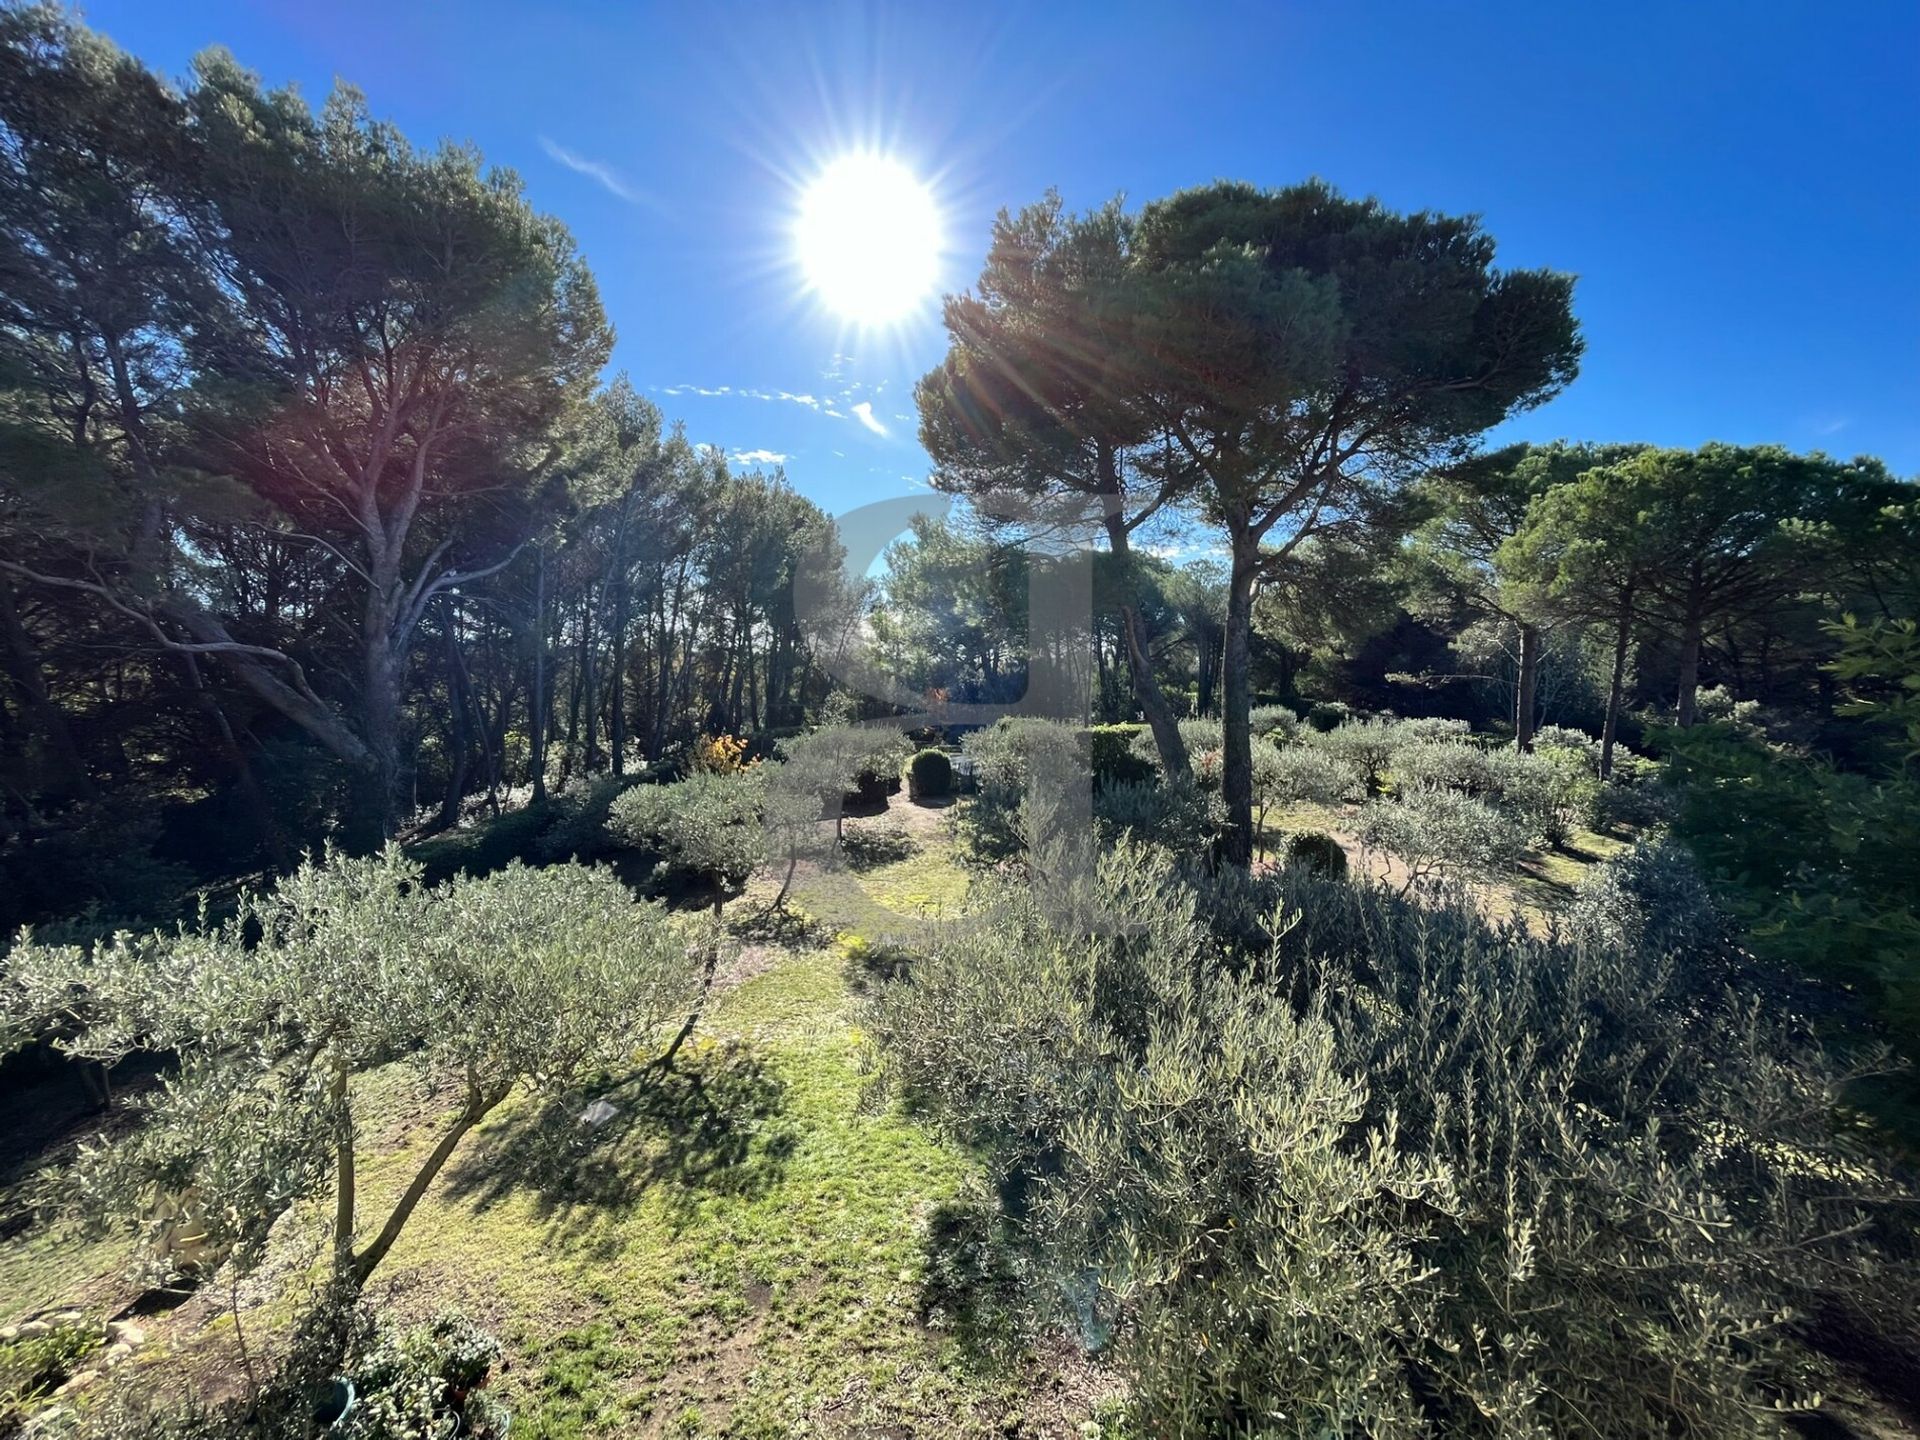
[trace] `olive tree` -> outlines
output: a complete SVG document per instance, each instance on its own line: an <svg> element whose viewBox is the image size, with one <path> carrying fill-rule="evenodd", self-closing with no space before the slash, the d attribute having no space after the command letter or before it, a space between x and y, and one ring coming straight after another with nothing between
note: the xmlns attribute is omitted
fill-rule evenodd
<svg viewBox="0 0 1920 1440"><path fill-rule="evenodd" d="M739 771L697 771L673 785L641 785L618 796L609 811L608 830L626 843L658 855L655 876L665 884L710 886L712 919L716 928L725 902L743 892L749 878L768 856L767 767L757 765ZM721 951L717 932L705 942L696 996L683 1025L657 1063L668 1069L701 1017L718 969ZM784 796L775 811L787 826L797 823L790 796Z"/></svg>
<svg viewBox="0 0 1920 1440"><path fill-rule="evenodd" d="M630 1058L688 1005L696 984L689 953L699 941L657 904L637 904L610 870L563 865L537 871L519 867L428 889L417 866L393 846L372 857L310 860L269 891L245 894L232 919L170 932L121 933L88 949L22 940L7 954L0 1003L12 1039L58 1027L66 1052L109 1064L137 1051L177 1057L177 1066L142 1108L144 1124L124 1136L87 1143L59 1182L68 1207L92 1225L140 1230L164 1254L189 1230L203 1252L257 1263L275 1218L289 1206L333 1191L332 1267L337 1281L357 1291L391 1249L419 1202L468 1132L520 1087L559 1091ZM356 1182L364 1100L355 1077L400 1061L452 1099L439 1136L383 1219L363 1242Z"/></svg>

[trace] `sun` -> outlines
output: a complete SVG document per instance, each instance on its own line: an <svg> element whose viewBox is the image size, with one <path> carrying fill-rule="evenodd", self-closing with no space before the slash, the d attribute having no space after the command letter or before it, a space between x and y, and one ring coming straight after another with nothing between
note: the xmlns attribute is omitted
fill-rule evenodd
<svg viewBox="0 0 1920 1440"><path fill-rule="evenodd" d="M899 161L883 154L858 152L830 162L802 193L796 233L798 259L809 287L829 309L851 323L876 328L901 321L923 303L936 288L942 239L939 213L931 190Z"/></svg>

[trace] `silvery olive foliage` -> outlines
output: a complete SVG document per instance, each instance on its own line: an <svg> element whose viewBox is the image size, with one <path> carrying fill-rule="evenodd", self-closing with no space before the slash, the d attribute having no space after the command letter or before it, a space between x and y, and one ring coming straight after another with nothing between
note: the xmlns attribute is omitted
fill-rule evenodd
<svg viewBox="0 0 1920 1440"><path fill-rule="evenodd" d="M1357 829L1362 847L1392 856L1403 875L1402 893L1423 881L1441 878L1460 880L1487 878L1513 869L1524 855L1530 838L1527 827L1494 804L1451 790L1416 791L1399 800L1372 800L1361 809Z"/></svg>
<svg viewBox="0 0 1920 1440"><path fill-rule="evenodd" d="M1092 800L1093 815L1104 839L1116 839L1125 836L1141 842L1151 841L1182 853L1200 853L1216 838L1225 822L1225 811L1216 790L1208 791L1191 782L1112 782L1097 789Z"/></svg>
<svg viewBox="0 0 1920 1440"><path fill-rule="evenodd" d="M1280 807L1301 804L1335 805L1363 798L1364 779L1355 765L1307 745L1265 746L1254 748L1254 774L1257 801L1269 806Z"/></svg>
<svg viewBox="0 0 1920 1440"><path fill-rule="evenodd" d="M590 863L614 847L607 829L607 819L614 800L633 782L621 777L574 778L554 791L548 803L549 818L535 843L535 852L542 861L573 860Z"/></svg>
<svg viewBox="0 0 1920 1440"><path fill-rule="evenodd" d="M1500 788L1492 769L1492 752L1477 745L1422 739L1395 749L1390 762L1390 779L1395 792L1403 796L1449 790L1487 798L1497 797Z"/></svg>
<svg viewBox="0 0 1920 1440"><path fill-rule="evenodd" d="M570 865L506 870L429 889L397 846L373 856L311 859L269 890L244 894L233 919L166 932L123 933L89 948L39 945L27 935L7 954L0 1000L12 1036L56 1032L67 1053L111 1063L137 1051L177 1055L178 1066L140 1107L144 1123L111 1141L88 1142L57 1180L59 1203L91 1226L138 1231L162 1270L199 1256L257 1262L273 1222L291 1203L335 1191L335 1267L359 1283L387 1251L420 1195L467 1130L520 1086L563 1090L595 1071L625 1065L693 1001L700 935L653 904L637 904L611 871ZM450 1115L437 1145L379 1232L360 1245L352 1156L360 1131L354 1076L401 1061L447 1098ZM194 1256L179 1254L182 1234L194 1236Z"/></svg>
<svg viewBox="0 0 1920 1440"><path fill-rule="evenodd" d="M1298 711L1285 704L1253 706L1249 714L1249 728L1254 738L1265 738L1276 744L1288 744L1298 739L1305 724Z"/></svg>
<svg viewBox="0 0 1920 1440"><path fill-rule="evenodd" d="M731 772L695 771L682 780L668 784L635 786L614 799L608 813L608 829L625 844L658 856L656 875L668 885L711 885L721 898L739 891L768 854L768 836L764 818L768 797L769 767L759 765ZM804 790L789 786L782 791L788 800L812 799Z"/></svg>
<svg viewBox="0 0 1920 1440"><path fill-rule="evenodd" d="M1577 944L1654 954L1680 953L1699 957L1715 954L1729 944L1729 931L1689 850L1663 835L1641 841L1595 867L1582 880L1562 923L1567 933Z"/></svg>
<svg viewBox="0 0 1920 1440"><path fill-rule="evenodd" d="M985 920L941 936L871 1003L891 1074L926 1114L980 1147L1057 1310L1113 1344L1130 1373L1141 1432L1161 1436L1743 1436L1780 1433L1785 1411L1815 1402L1819 1372L1799 1344L1796 1315L1865 1282L1896 1324L1914 1294L1901 1195L1829 1119L1842 1081L1794 1014L1754 999L1724 947L1704 956L1592 938L1573 943L1486 921L1459 896L1403 902L1382 888L1287 867L1261 875L1187 868L1163 851L1124 844L1102 859L1092 883L1049 894L997 893Z"/></svg>
<svg viewBox="0 0 1920 1440"><path fill-rule="evenodd" d="M1358 772L1369 793L1378 792L1398 750L1424 736L1410 734L1402 728L1402 723L1383 719L1346 721L1326 730L1311 730L1303 736L1303 741L1324 753L1353 766Z"/></svg>
<svg viewBox="0 0 1920 1440"><path fill-rule="evenodd" d="M1351 1426L1385 1434L1414 1420L1389 1340L1417 1286L1419 1264L1402 1218L1419 1206L1451 1207L1443 1176L1397 1151L1391 1123L1368 1125L1366 1088L1338 1067L1336 1038L1323 1017L1299 1014L1259 980L1219 965L1219 947L1163 853L1125 844L1100 860L1096 884L1039 899L1022 886L997 896L992 924L956 928L915 963L913 979L882 988L873 1021L898 1076L932 1114L984 1148L1059 1289L1060 1302L1096 1335L1119 1320L1143 1434L1338 1433Z"/></svg>
<svg viewBox="0 0 1920 1440"><path fill-rule="evenodd" d="M1554 845L1566 845L1576 828L1595 820L1600 781L1581 750L1543 746L1530 753L1504 748L1488 752L1489 773L1493 783L1495 803L1525 826L1530 837Z"/></svg>
<svg viewBox="0 0 1920 1440"><path fill-rule="evenodd" d="M1536 726L1533 737L1535 751L1570 750L1578 753L1589 770L1598 775L1601 749L1601 740L1577 728L1553 724Z"/></svg>
<svg viewBox="0 0 1920 1440"><path fill-rule="evenodd" d="M963 736L960 749L975 765L975 794L956 816L956 833L975 858L997 860L1018 853L1035 826L1031 802L1034 779L1078 779L1082 786L1089 771L1086 739L1080 730L1059 722L1029 717L1009 717Z"/></svg>
<svg viewBox="0 0 1920 1440"><path fill-rule="evenodd" d="M864 783L884 783L898 776L914 748L903 733L895 729L833 724L780 743L780 754L793 785L802 777L821 792L823 801L838 801L843 794L859 790Z"/></svg>
<svg viewBox="0 0 1920 1440"><path fill-rule="evenodd" d="M1219 790L1221 782L1221 756L1224 745L1223 723L1218 718L1192 717L1178 720L1177 728L1192 765L1194 780L1205 788ZM1134 756L1152 766L1157 773L1162 767L1158 749L1150 732L1135 737L1133 745Z"/></svg>
<svg viewBox="0 0 1920 1440"><path fill-rule="evenodd" d="M1488 801L1521 824L1531 839L1553 844L1564 844L1580 824L1593 820L1599 780L1584 751L1562 746L1540 746L1528 753L1506 747L1490 748L1458 740L1422 738L1397 748L1391 755L1388 774L1395 792L1405 797L1448 791ZM1400 722L1403 733L1419 722Z"/></svg>

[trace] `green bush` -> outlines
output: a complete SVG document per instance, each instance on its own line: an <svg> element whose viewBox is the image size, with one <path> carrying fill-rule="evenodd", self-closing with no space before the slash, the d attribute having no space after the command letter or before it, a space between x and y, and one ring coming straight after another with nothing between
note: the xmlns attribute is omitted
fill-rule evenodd
<svg viewBox="0 0 1920 1440"><path fill-rule="evenodd" d="M1617 775L1602 784L1594 795L1592 828L1603 833L1616 834L1624 830L1643 830L1670 824L1677 816L1678 794L1673 787L1655 780L1633 780Z"/></svg>
<svg viewBox="0 0 1920 1440"><path fill-rule="evenodd" d="M1297 711L1285 705L1273 704L1252 707L1249 716L1250 732L1256 738L1267 738L1275 744L1287 744L1297 739L1302 728L1302 719Z"/></svg>
<svg viewBox="0 0 1920 1440"><path fill-rule="evenodd" d="M51 1394L80 1367L78 1361L99 1347L99 1332L95 1326L77 1325L54 1325L44 1334L0 1342L0 1433L12 1434L37 1410L44 1407Z"/></svg>
<svg viewBox="0 0 1920 1440"><path fill-rule="evenodd" d="M1291 833L1287 836L1283 851L1285 863L1303 866L1313 872L1335 878L1342 878L1347 875L1349 866L1345 848L1330 835L1319 831L1300 831Z"/></svg>
<svg viewBox="0 0 1920 1440"><path fill-rule="evenodd" d="M1352 720L1352 710L1342 701L1319 701L1311 704L1305 717L1308 725L1314 730L1320 732L1329 732Z"/></svg>
<svg viewBox="0 0 1920 1440"><path fill-rule="evenodd" d="M1079 730L1054 721L1024 717L1007 717L964 736L961 751L975 763L975 794L957 818L956 832L974 858L996 861L1021 852L1035 821L1029 793L1030 783L1036 775L1066 783L1089 774L1085 738Z"/></svg>
<svg viewBox="0 0 1920 1440"><path fill-rule="evenodd" d="M778 748L792 785L804 783L820 792L823 813L831 813L832 807L848 796L868 805L880 803L898 786L901 768L913 748L905 735L891 728L842 725L826 727L783 741Z"/></svg>
<svg viewBox="0 0 1920 1440"><path fill-rule="evenodd" d="M607 824L613 801L634 782L632 778L603 777L571 780L552 795L544 825L534 845L537 856L545 862L572 860L588 863L605 856L614 848Z"/></svg>
<svg viewBox="0 0 1920 1440"><path fill-rule="evenodd" d="M1592 772L1598 773L1601 745L1598 739L1577 728L1558 725L1543 725L1536 728L1533 738L1535 751L1556 750L1570 750L1578 753ZM1623 749L1616 743L1616 763Z"/></svg>
<svg viewBox="0 0 1920 1440"><path fill-rule="evenodd" d="M1142 1433L1172 1439L1310 1434L1750 1436L1802 1395L1813 1365L1787 1315L1860 1288L1860 1307L1891 1327L1910 1322L1912 1239L1900 1193L1829 1120L1839 1081L1792 1010L1759 1001L1734 952L1655 954L1652 946L1541 940L1444 898L1416 904L1294 865L1263 876L1182 870L1167 856L1120 846L1087 887L997 893L982 922L934 937L905 979L879 988L871 1013L891 1074L926 1115L981 1148L1023 1251L1085 1335L1114 1334Z"/></svg>
<svg viewBox="0 0 1920 1440"><path fill-rule="evenodd" d="M1394 721L1397 733L1409 743L1426 741L1441 742L1467 742L1471 737L1471 727L1466 720L1436 717L1418 717Z"/></svg>
<svg viewBox="0 0 1920 1440"><path fill-rule="evenodd" d="M1665 837L1642 841L1595 867L1581 879L1574 901L1562 919L1567 933L1576 943L1658 956L1676 954L1696 961L1721 952L1728 942L1726 923L1712 899L1696 862L1685 848Z"/></svg>
<svg viewBox="0 0 1920 1440"><path fill-rule="evenodd" d="M1221 759L1224 746L1223 723L1216 718L1187 718L1177 721L1177 728L1188 756L1194 779L1204 788L1218 789L1221 783ZM1150 732L1135 736L1132 746L1132 755L1158 775L1161 768L1158 749Z"/></svg>
<svg viewBox="0 0 1920 1440"><path fill-rule="evenodd" d="M0 1053L58 1020L69 1054L110 1063L140 1051L177 1063L166 1082L137 1103L143 1124L85 1142L55 1182L56 1201L92 1229L131 1231L144 1239L156 1273L206 1272L229 1254L242 1270L261 1259L274 1221L292 1205L333 1192L337 1277L357 1288L378 1264L451 1150L436 1146L379 1230L356 1234L356 1190L337 1160L379 1127L367 1125L354 1076L401 1060L433 1083L452 1119L442 1134L453 1144L522 1086L561 1090L598 1070L627 1064L667 1020L683 1016L698 990L695 956L717 957L717 941L698 926L677 925L658 904L637 904L612 871L564 864L537 871L515 865L487 877L425 887L419 867L393 845L377 856L308 862L265 892L243 894L231 920L170 931L123 932L88 949L20 941L0 972Z"/></svg>
<svg viewBox="0 0 1920 1440"><path fill-rule="evenodd" d="M1157 749L1153 750L1154 759L1144 758L1136 752L1135 746L1143 738L1150 748L1154 743L1150 728L1143 724L1127 723L1092 726L1086 732L1090 766L1097 785L1132 784L1151 780L1157 770Z"/></svg>
<svg viewBox="0 0 1920 1440"><path fill-rule="evenodd" d="M607 823L610 834L628 846L657 855L656 878L667 887L714 887L716 911L727 896L737 893L768 853L763 818L766 795L766 766L726 773L697 771L672 784L637 786L622 793L611 804Z"/></svg>
<svg viewBox="0 0 1920 1440"><path fill-rule="evenodd" d="M1441 740L1422 739L1393 749L1387 778L1395 792L1404 797L1420 793L1447 791L1483 797L1497 796L1500 786L1492 770L1492 752L1475 745Z"/></svg>
<svg viewBox="0 0 1920 1440"><path fill-rule="evenodd" d="M1224 829L1225 811L1217 793L1207 792L1192 784L1150 781L1109 784L1095 793L1092 810L1102 838L1112 842L1126 836L1138 842L1152 842L1184 854L1206 854Z"/></svg>
<svg viewBox="0 0 1920 1440"><path fill-rule="evenodd" d="M1256 746L1253 751L1256 798L1264 805L1285 806L1301 804L1337 805L1358 800L1364 795L1364 783L1357 769L1349 762L1307 746L1272 747Z"/></svg>
<svg viewBox="0 0 1920 1440"><path fill-rule="evenodd" d="M1400 801L1374 800L1361 810L1358 833L1362 847L1387 854L1399 863L1405 876L1402 893L1419 882L1438 877L1461 880L1484 878L1513 869L1527 849L1528 835L1524 826L1497 807L1468 796L1445 790L1417 792Z"/></svg>
<svg viewBox="0 0 1920 1440"><path fill-rule="evenodd" d="M191 870L162 856L159 826L151 817L132 816L114 805L76 807L63 816L60 827L0 835L0 941L21 925L69 917L91 909L95 928L105 934L119 924L161 923L176 917L195 878Z"/></svg>
<svg viewBox="0 0 1920 1440"><path fill-rule="evenodd" d="M936 749L923 749L912 756L907 765L907 784L910 797L916 800L942 798L951 794L953 786L953 768L947 753Z"/></svg>
<svg viewBox="0 0 1920 1440"><path fill-rule="evenodd" d="M1600 783L1581 752L1563 747L1547 747L1528 753L1508 747L1488 748L1455 740L1418 739L1390 750L1388 775L1394 789L1404 798L1443 792L1487 800L1523 826L1530 838L1553 844L1564 844L1578 825L1595 820ZM1399 722L1394 734L1407 735L1415 722Z"/></svg>
<svg viewBox="0 0 1920 1440"><path fill-rule="evenodd" d="M1495 803L1526 827L1530 837L1557 846L1567 844L1577 826L1595 821L1601 783L1580 752L1561 747L1546 747L1530 753L1508 748L1487 752L1487 769L1493 783Z"/></svg>
<svg viewBox="0 0 1920 1440"><path fill-rule="evenodd" d="M1722 723L1662 735L1679 801L1672 832L1693 851L1727 912L1756 952L1772 961L1847 987L1910 1058L1920 1061L1920 903L1914 881L1915 857L1920 855L1920 767L1898 762L1878 774L1859 774L1770 744L1756 734Z"/></svg>
<svg viewBox="0 0 1920 1440"><path fill-rule="evenodd" d="M1355 767L1369 793L1378 793L1397 751L1411 741L1395 722L1383 720L1361 720L1341 724L1336 727L1304 736L1304 741L1324 753Z"/></svg>

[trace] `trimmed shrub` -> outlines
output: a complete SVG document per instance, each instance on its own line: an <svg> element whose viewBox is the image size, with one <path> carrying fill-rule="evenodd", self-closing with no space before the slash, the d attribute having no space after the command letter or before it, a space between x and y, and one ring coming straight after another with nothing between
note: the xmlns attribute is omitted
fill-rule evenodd
<svg viewBox="0 0 1920 1440"><path fill-rule="evenodd" d="M1349 722L1353 717L1350 707L1340 701L1318 701L1311 704L1306 715L1306 722L1313 730L1325 733Z"/></svg>
<svg viewBox="0 0 1920 1440"><path fill-rule="evenodd" d="M1471 727L1466 720L1436 717L1418 717L1396 721L1398 733L1409 741L1467 742L1471 737Z"/></svg>
<svg viewBox="0 0 1920 1440"><path fill-rule="evenodd" d="M1283 851L1285 863L1302 866L1315 873L1334 878L1345 878L1349 868L1346 852L1342 845L1330 835L1319 831L1292 832L1287 836Z"/></svg>
<svg viewBox="0 0 1920 1440"><path fill-rule="evenodd" d="M335 1194L334 1278L363 1286L462 1136L520 1088L562 1094L591 1075L627 1065L698 993L697 954L718 958L718 936L634 899L610 869L562 865L536 870L514 865L489 877L424 887L420 868L392 844L378 856L308 861L264 892L242 894L231 920L145 934L124 931L88 950L21 942L0 966L0 1052L58 1024L68 1053L110 1064L138 1051L176 1059L178 1068L141 1105L141 1125L87 1142L58 1174L50 1198L91 1227L139 1233L159 1273L216 1267L224 1256L243 1273L264 1258L276 1220L291 1207ZM354 1077L399 1060L437 1084L438 1108L451 1114L440 1145L410 1162L412 1184L374 1193L393 1209L372 1214L356 1251L355 1206L371 1202L336 1166L373 1134Z"/></svg>
<svg viewBox="0 0 1920 1440"><path fill-rule="evenodd" d="M1594 797L1592 827L1604 833L1616 833L1624 829L1648 829L1670 823L1676 818L1679 807L1679 796L1673 787L1656 778L1631 778L1629 772L1617 770L1615 776L1598 787Z"/></svg>
<svg viewBox="0 0 1920 1440"><path fill-rule="evenodd" d="M1397 749L1410 742L1404 733L1391 721L1368 720L1345 723L1334 728L1303 736L1305 741L1325 753L1348 763L1356 769L1369 793L1378 793Z"/></svg>
<svg viewBox="0 0 1920 1440"><path fill-rule="evenodd" d="M1023 850L1032 821L1028 782L1037 774L1054 777L1064 782L1087 775L1086 742L1081 731L1054 721L1023 717L1004 717L994 724L966 734L961 751L975 762L976 794L960 813L955 830L976 859L1000 860Z"/></svg>
<svg viewBox="0 0 1920 1440"><path fill-rule="evenodd" d="M544 863L572 859L586 863L606 855L615 845L606 824L615 798L636 781L630 778L572 779L552 796L545 824L534 844L535 853Z"/></svg>
<svg viewBox="0 0 1920 1440"><path fill-rule="evenodd" d="M1252 707L1249 716L1250 731L1255 738L1266 738L1277 744L1287 744L1298 738L1303 722L1297 711L1285 705L1272 704Z"/></svg>
<svg viewBox="0 0 1920 1440"><path fill-rule="evenodd" d="M714 887L716 912L725 899L741 890L756 867L766 858L766 834L762 822L766 788L766 766L726 773L700 770L673 784L637 786L620 794L609 808L608 830L627 845L659 856L654 878L664 887Z"/></svg>
<svg viewBox="0 0 1920 1440"><path fill-rule="evenodd" d="M1365 786L1357 769L1348 762L1310 747L1258 745L1253 749L1255 794L1259 804L1278 806L1302 804L1338 805L1363 798Z"/></svg>
<svg viewBox="0 0 1920 1440"><path fill-rule="evenodd" d="M819 792L823 814L830 814L848 800L868 805L881 804L899 785L902 766L914 748L904 735L893 729L863 726L835 726L822 728L783 742L779 748L780 757L792 773L788 788L808 787Z"/></svg>
<svg viewBox="0 0 1920 1440"><path fill-rule="evenodd" d="M1728 943L1728 930L1689 851L1675 841L1664 837L1642 842L1596 866L1584 876L1563 921L1567 934L1577 943L1657 956L1675 954L1698 958L1723 952Z"/></svg>
<svg viewBox="0 0 1920 1440"><path fill-rule="evenodd" d="M952 793L953 781L953 766L945 752L935 749L924 749L912 755L907 768L907 784L910 797L916 800L946 797Z"/></svg>
<svg viewBox="0 0 1920 1440"><path fill-rule="evenodd" d="M1133 784L1151 780L1157 771L1157 752L1149 726L1137 723L1091 726L1086 732L1090 765L1096 785ZM1154 758L1146 758L1137 753L1136 745L1143 740Z"/></svg>
<svg viewBox="0 0 1920 1440"><path fill-rule="evenodd" d="M1418 740L1391 751L1388 777L1395 792L1404 798L1413 794L1449 791L1478 796L1495 796L1500 788L1492 768L1490 752L1476 745L1444 741Z"/></svg>
<svg viewBox="0 0 1920 1440"><path fill-rule="evenodd" d="M1577 728L1557 725L1543 725L1536 728L1534 735L1535 752L1546 750L1566 750L1578 753L1593 772L1598 773L1601 744L1598 739ZM1617 762L1624 749L1616 742L1615 753Z"/></svg>
<svg viewBox="0 0 1920 1440"><path fill-rule="evenodd" d="M1593 819L1601 782L1579 752L1560 747L1551 747L1528 753L1506 748L1486 753L1487 769L1495 788L1496 803L1528 829L1529 836L1555 846L1565 845L1576 827Z"/></svg>

